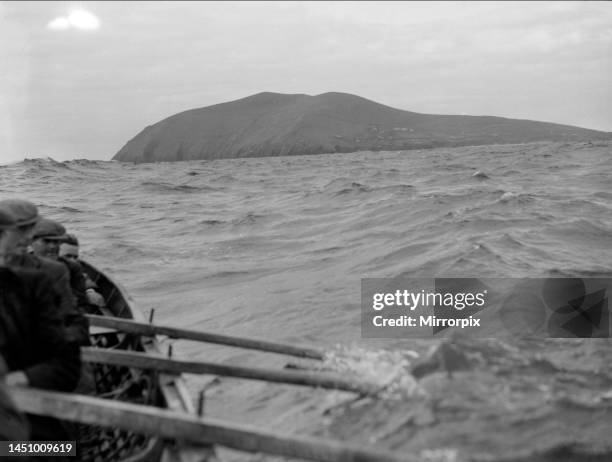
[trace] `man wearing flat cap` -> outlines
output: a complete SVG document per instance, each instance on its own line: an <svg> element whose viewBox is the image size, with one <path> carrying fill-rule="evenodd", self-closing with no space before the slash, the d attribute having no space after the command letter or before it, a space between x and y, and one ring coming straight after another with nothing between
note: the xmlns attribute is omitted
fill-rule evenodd
<svg viewBox="0 0 612 462"><path fill-rule="evenodd" d="M22 414L18 412L7 390L5 381L8 370L6 363L1 353L0 354L0 420L3 424L0 428L0 439L5 440L27 440L29 436L29 427ZM13 217L0 210L0 284L4 287L4 278L3 269L5 265L5 254L9 253L17 244L17 235L7 233L16 227L16 221ZM0 301L0 352L5 348L6 339L3 331L9 326L2 318L5 314L4 306L4 301Z"/></svg>
<svg viewBox="0 0 612 462"><path fill-rule="evenodd" d="M34 254L44 258L57 259L59 254L59 248L61 243L66 237L66 231L63 225L53 220L44 217L40 217L34 227L33 232L33 239L31 245Z"/></svg>
<svg viewBox="0 0 612 462"><path fill-rule="evenodd" d="M18 199L6 199L0 201L0 210L14 218L15 222L14 234L19 237L18 247L26 248L30 244L32 237L34 228L39 218L37 207L33 204L27 201Z"/></svg>
<svg viewBox="0 0 612 462"><path fill-rule="evenodd" d="M72 391L78 383L80 370L80 354L78 344L68 341L64 314L60 306L60 297L47 273L36 269L11 267L8 262L14 254L22 236L17 230L17 220L0 205L0 299L0 356L5 359L8 370L3 382L12 386L26 386L61 391ZM36 440L64 440L68 435L57 420L43 417L29 416L32 432L31 437Z"/></svg>
<svg viewBox="0 0 612 462"><path fill-rule="evenodd" d="M65 238L60 245L59 256L63 257L77 261L79 260L79 242L77 237L73 234L69 233L65 235Z"/></svg>
<svg viewBox="0 0 612 462"><path fill-rule="evenodd" d="M7 264L13 268L29 268L41 270L49 276L57 293L60 293L60 309L64 316L68 327L67 334L70 341L74 341L80 344L87 344L89 341L87 320L78 309L76 297L73 295L70 283L71 277L69 269L62 263L42 256L31 254L27 250L30 245L34 246L34 236L42 229L38 225L39 221L43 221L43 237L52 228L56 234L64 227L59 228L54 225L45 224L44 219L38 215L37 206L27 201L19 199L0 200L0 211L4 212L13 216L16 222L16 227L12 232L17 238L17 247L12 254L7 256ZM41 235L38 235L39 249L44 249L45 253L49 251L44 245ZM52 251L53 244L50 245Z"/></svg>
<svg viewBox="0 0 612 462"><path fill-rule="evenodd" d="M81 315L89 310L89 303L86 293L86 286L82 268L78 261L58 256L61 243L68 239L64 226L53 220L44 217L40 217L35 226L33 232L33 239L31 245L34 255L43 258L47 258L64 264L69 271L69 282L72 293L76 300L77 309ZM81 345L89 345L88 324L83 316L71 320L80 323L81 331Z"/></svg>

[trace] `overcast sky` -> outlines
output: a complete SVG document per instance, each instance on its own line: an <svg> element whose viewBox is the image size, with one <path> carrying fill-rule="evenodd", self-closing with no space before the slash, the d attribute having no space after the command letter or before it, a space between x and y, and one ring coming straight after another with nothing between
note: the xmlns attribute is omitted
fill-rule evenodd
<svg viewBox="0 0 612 462"><path fill-rule="evenodd" d="M492 115L555 122L612 132L612 2L387 2L41 2L1 2L0 11L0 164L33 157L109 159L144 127L180 111L237 99L262 91L315 94L337 91L352 93L394 107L422 113Z"/></svg>

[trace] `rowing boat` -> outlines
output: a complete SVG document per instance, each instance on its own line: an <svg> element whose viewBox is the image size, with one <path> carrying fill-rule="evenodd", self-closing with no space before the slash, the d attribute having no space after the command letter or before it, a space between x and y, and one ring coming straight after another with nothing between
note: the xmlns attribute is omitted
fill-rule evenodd
<svg viewBox="0 0 612 462"><path fill-rule="evenodd" d="M96 395L103 398L156 407L189 414L195 414L195 410L182 376L175 374L168 374L122 366L92 363ZM81 460L96 462L151 462L172 460L177 461L193 460L192 451L181 451L175 443L164 440L158 437L139 434L124 430L87 425L78 425L79 449ZM97 286L97 290L104 298L107 305L96 314L143 322L144 316L124 289L109 276L88 262L80 260L83 270ZM159 338L121 333L116 330L92 327L89 332L93 347L117 350L126 350L161 355ZM212 448L200 448L198 460L207 460L205 453L212 454Z"/></svg>
<svg viewBox="0 0 612 462"><path fill-rule="evenodd" d="M90 335L93 347L82 347L82 359L86 362L84 377L92 376L90 389L80 384L76 393L63 393L18 386L7 387L17 408L26 413L60 419L76 431L78 460L89 462L209 462L217 460L214 448L218 446L241 451L324 462L414 462L420 459L379 448L373 448L347 442L300 436L197 415L180 374L187 365L190 372L211 373L246 378L349 390L360 393L373 392L367 384L350 385L336 378L322 377L318 380L297 372L275 375L269 370L244 367L230 370L217 363L193 363L163 359L157 334L168 335L172 338L188 338L200 340L200 336L193 332L160 326L152 331L143 331L143 316L122 287L93 265L82 261L83 270L96 285L107 302L95 314L87 316L92 322ZM209 340L220 343L319 358L321 354L310 348L285 348L280 344L243 339L239 343L228 336L204 336ZM163 360L174 364L159 364ZM104 319L114 321L105 324Z"/></svg>

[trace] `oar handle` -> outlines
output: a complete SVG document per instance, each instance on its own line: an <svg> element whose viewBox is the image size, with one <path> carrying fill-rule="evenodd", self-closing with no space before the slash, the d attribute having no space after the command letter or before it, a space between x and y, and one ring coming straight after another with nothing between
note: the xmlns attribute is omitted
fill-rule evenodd
<svg viewBox="0 0 612 462"><path fill-rule="evenodd" d="M325 358L324 352L314 348L297 346L263 340L245 338L179 328L159 325L142 323L126 319L107 316L86 315L92 326L111 328L124 332L147 336L164 335L172 338L220 344L277 353L299 357L321 360Z"/></svg>

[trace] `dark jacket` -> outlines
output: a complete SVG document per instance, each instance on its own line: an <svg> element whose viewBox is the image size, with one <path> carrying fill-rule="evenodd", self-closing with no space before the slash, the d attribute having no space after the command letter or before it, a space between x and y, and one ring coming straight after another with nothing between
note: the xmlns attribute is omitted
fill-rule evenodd
<svg viewBox="0 0 612 462"><path fill-rule="evenodd" d="M65 314L60 307L61 298L48 274L39 270L0 268L0 355L4 356L10 371L23 370L31 387L68 392L74 390L80 377L80 351L78 342L68 334ZM69 428L62 422L51 417L27 415L31 430L30 439L37 441L49 441L74 440L74 436Z"/></svg>
<svg viewBox="0 0 612 462"><path fill-rule="evenodd" d="M80 372L80 352L78 343L70 340L66 332L64 316L59 308L60 298L47 274L35 270L0 268L0 354L5 358L9 371L23 370L32 387L61 391L72 391L78 383Z"/></svg>
<svg viewBox="0 0 612 462"><path fill-rule="evenodd" d="M86 281L82 267L78 261L65 258L59 256L58 261L64 264L67 268L69 272L69 280L70 286L80 312L85 313L89 312L92 308L86 294Z"/></svg>
<svg viewBox="0 0 612 462"><path fill-rule="evenodd" d="M22 253L9 256L8 265L14 268L27 268L36 269L42 271L50 277L53 287L59 295L59 307L60 311L64 316L67 329L67 333L69 341L75 341L81 345L89 345L89 324L77 302L77 296L73 293L71 285L71 274L69 269L64 263L52 260L27 253ZM83 289L83 298L85 299Z"/></svg>

